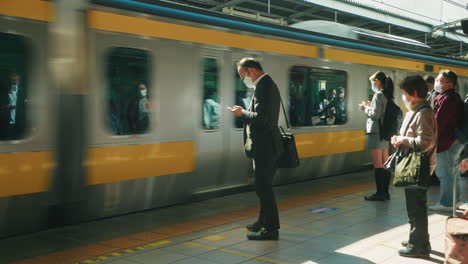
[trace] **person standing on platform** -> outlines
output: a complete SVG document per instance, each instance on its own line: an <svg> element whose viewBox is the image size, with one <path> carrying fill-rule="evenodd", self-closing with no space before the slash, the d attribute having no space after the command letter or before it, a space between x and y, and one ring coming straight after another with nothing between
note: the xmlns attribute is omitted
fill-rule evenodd
<svg viewBox="0 0 468 264"><path fill-rule="evenodd" d="M423 176L419 176L423 179L428 179L427 182L422 182L416 186L410 186L405 188L405 196L407 213L410 225L410 229L409 240L401 242L406 248L399 251L399 255L406 257L425 258L429 257L431 248L429 240L427 206L427 188L429 185L429 177L435 169L436 163L437 129L437 125L433 111L426 99L428 88L423 78L417 75L407 77L401 82L400 87L402 90L402 99L408 111L405 116L400 131L399 136L392 136L391 141L392 145L405 153L411 149L415 149L423 153L429 158L430 166L430 170L429 175Z"/></svg>
<svg viewBox="0 0 468 264"><path fill-rule="evenodd" d="M247 234L248 240L278 240L280 224L277 205L272 185L273 180L277 167L277 161L283 150L281 134L278 126L278 122L280 107L280 93L275 83L269 75L264 72L258 60L251 58L243 58L237 64L237 70L240 77L248 87L254 89L253 97L250 105L248 109L236 105L227 108L237 117L241 117L244 123L244 147L247 157L252 158L255 177L255 189L260 202L260 211L258 220L254 223L246 227L251 233Z"/></svg>
<svg viewBox="0 0 468 264"><path fill-rule="evenodd" d="M439 93L434 100L434 110L438 128L437 162L436 171L440 181L440 191L441 189L440 201L436 204L429 207L429 210L451 212L453 203L457 203L457 200L453 201L453 183L456 176L457 179L457 192L460 196L460 172L458 169L458 161L464 146L456 140L455 133L455 129L460 125L463 112L463 102L459 95L454 89L457 83L457 76L455 72L451 70L441 70L435 81L435 90Z"/></svg>
<svg viewBox="0 0 468 264"><path fill-rule="evenodd" d="M430 75L425 75L423 78L425 81L428 87L428 92L426 98L426 99L433 108L434 105L434 101L435 97L439 94L434 90L434 85L435 81L434 77Z"/></svg>
<svg viewBox="0 0 468 264"><path fill-rule="evenodd" d="M392 79L379 70L369 78L374 94L371 102L362 102L358 105L365 113L367 117L366 130L366 134L368 134L366 147L371 150L371 152L374 168L374 174L377 192L364 198L366 201L384 201L390 199L389 188L390 180L391 176L389 172L383 168L383 164L388 158L388 154L389 142L380 138L380 125L383 121L384 114L388 101L393 99L393 92L394 88Z"/></svg>
<svg viewBox="0 0 468 264"><path fill-rule="evenodd" d="M423 78L425 81L428 88L428 92L426 98L427 102L431 105L432 109L434 106L434 101L435 97L439 94L434 90L434 85L435 81L434 77L428 74L429 75L425 75ZM440 185L440 182L435 172L431 175L430 185L432 185L436 186Z"/></svg>

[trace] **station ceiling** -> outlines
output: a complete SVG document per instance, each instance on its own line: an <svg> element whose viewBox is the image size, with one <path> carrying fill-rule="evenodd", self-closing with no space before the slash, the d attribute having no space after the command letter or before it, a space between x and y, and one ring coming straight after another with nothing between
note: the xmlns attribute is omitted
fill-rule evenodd
<svg viewBox="0 0 468 264"><path fill-rule="evenodd" d="M416 40L426 44L432 48L423 51L443 56L468 59L468 36L460 33L457 27L459 23L455 22L450 24L436 26L412 18L365 6L351 0L341 1L350 7L345 11L313 3L303 0L184 0L164 0L168 2L176 3L218 12L231 13L234 11L234 15L241 13L255 15L259 17L274 19L288 25L303 21L316 20L332 21L351 26L385 33ZM364 15L363 12L352 12L358 8L361 10L366 9L368 14L375 14L373 15ZM385 19L379 19L375 18L380 14L384 15ZM414 47L415 51L420 51L418 47Z"/></svg>

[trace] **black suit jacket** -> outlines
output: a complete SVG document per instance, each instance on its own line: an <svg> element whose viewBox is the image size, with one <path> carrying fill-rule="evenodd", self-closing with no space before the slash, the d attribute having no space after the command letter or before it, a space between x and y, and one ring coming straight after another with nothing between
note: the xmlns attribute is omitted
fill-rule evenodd
<svg viewBox="0 0 468 264"><path fill-rule="evenodd" d="M257 159L261 159L276 160L283 150L282 140L280 131L278 127L278 121L280 109L280 94L278 88L269 75L265 75L259 82L255 89L251 104L248 110L243 110L244 130L244 146L247 157Z"/></svg>

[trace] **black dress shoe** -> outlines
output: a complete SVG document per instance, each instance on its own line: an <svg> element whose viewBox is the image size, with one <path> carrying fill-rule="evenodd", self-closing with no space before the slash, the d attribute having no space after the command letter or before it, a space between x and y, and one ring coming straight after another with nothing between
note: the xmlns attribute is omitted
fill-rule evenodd
<svg viewBox="0 0 468 264"><path fill-rule="evenodd" d="M388 200L390 200L390 194L388 193L385 194L385 199Z"/></svg>
<svg viewBox="0 0 468 264"><path fill-rule="evenodd" d="M399 255L403 257L420 258L429 258L430 254L430 251L426 249L427 250L414 250L414 249L410 247L411 248L407 248L400 250L399 251Z"/></svg>
<svg viewBox="0 0 468 264"><path fill-rule="evenodd" d="M263 227L260 231L247 234L247 238L250 240L278 240L279 238L279 233L277 230L273 231L269 231L264 228Z"/></svg>
<svg viewBox="0 0 468 264"><path fill-rule="evenodd" d="M385 201L386 199L386 197L382 195L378 194L374 193L376 194L373 194L369 196L365 196L364 199L368 201Z"/></svg>
<svg viewBox="0 0 468 264"><path fill-rule="evenodd" d="M246 226L246 229L251 232L257 232L261 230L262 228L262 226L257 222L254 223Z"/></svg>

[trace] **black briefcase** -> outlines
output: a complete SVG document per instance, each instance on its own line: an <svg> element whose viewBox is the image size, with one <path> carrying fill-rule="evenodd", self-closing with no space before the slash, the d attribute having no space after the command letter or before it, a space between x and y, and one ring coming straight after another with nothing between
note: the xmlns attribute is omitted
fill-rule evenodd
<svg viewBox="0 0 468 264"><path fill-rule="evenodd" d="M280 127L281 131L283 145L284 149L278 161L278 167L281 168L295 168L299 166L300 162L295 142L294 135L290 133L286 133L282 127Z"/></svg>

